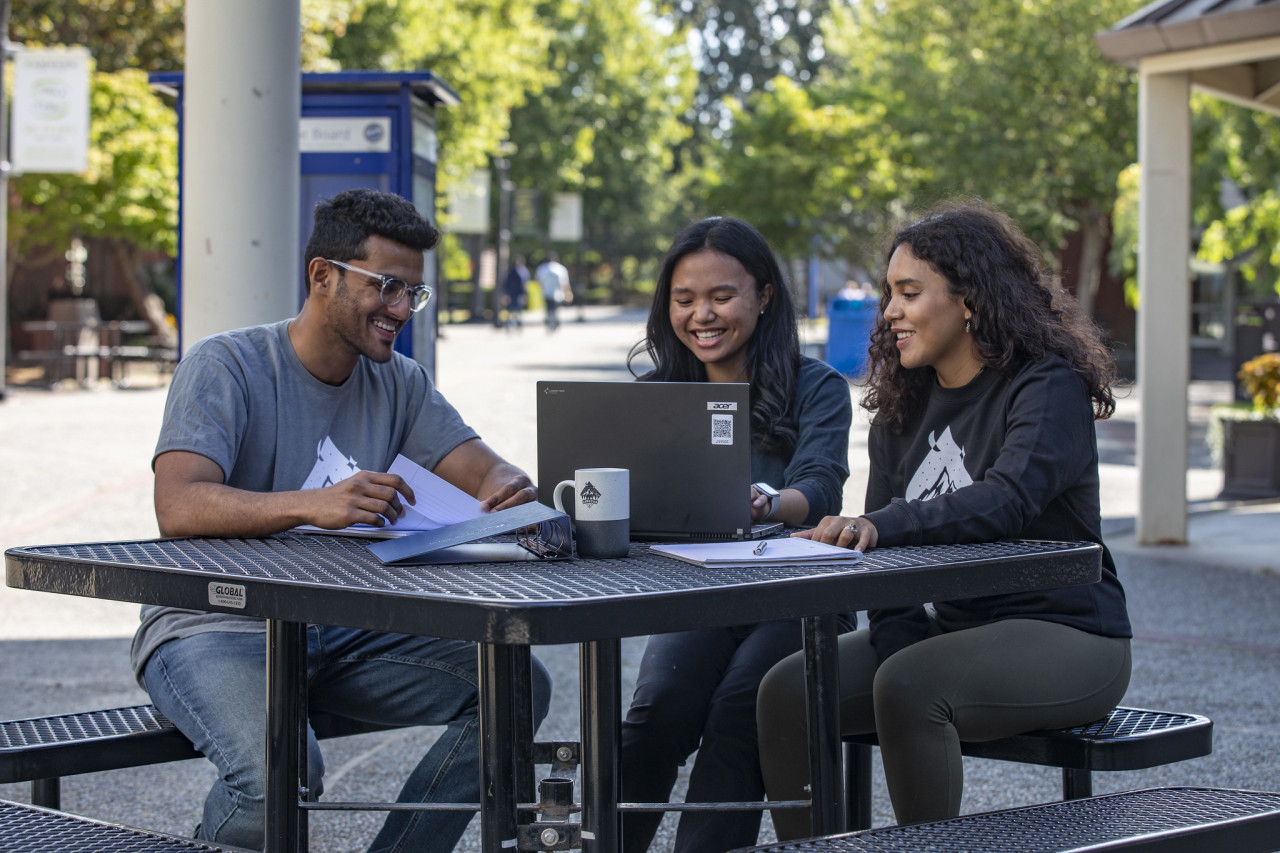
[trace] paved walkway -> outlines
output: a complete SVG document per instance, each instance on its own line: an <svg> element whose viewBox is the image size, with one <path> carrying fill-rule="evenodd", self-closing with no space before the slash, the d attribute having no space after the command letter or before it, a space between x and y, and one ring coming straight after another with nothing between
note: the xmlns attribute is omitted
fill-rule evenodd
<svg viewBox="0 0 1280 853"><path fill-rule="evenodd" d="M1198 784L1280 790L1280 502L1217 506L1221 478L1202 443L1209 405L1230 395L1226 382L1197 382L1190 387L1192 446L1186 481L1193 501L1189 546L1138 548L1130 535L1136 503L1134 444L1137 395L1122 398L1115 419L1099 424L1104 521L1129 597L1135 628L1135 671L1127 704L1204 713L1216 720L1214 756L1141 773L1098 775L1098 792L1161 784ZM165 389L153 388L47 391L12 387L0 408L0 546L152 537L157 533L151 505L149 461L164 404ZM625 354L643 333L644 313L588 308L587 322L575 322L572 309L557 334L547 334L533 314L520 334L483 326L447 326L438 347L438 385L496 450L535 473L534 382L540 378L626 379ZM137 606L0 589L0 718L6 719L146 701L127 669L127 646L136 624ZM68 779L64 785L64 807L80 813L186 835L193 827L212 772L204 762ZM350 738L327 745L327 789L333 798L391 799L433 733L430 729ZM1059 779L1049 770L970 760L964 810L977 811L1054 798ZM576 739L576 648L548 647L537 650L557 679L552 712L541 734L549 738ZM331 853L362 850L381 820L377 815L313 815L313 848ZM865 475L866 422L858 408L849 446L854 470L845 494L846 512L860 509ZM628 692L644 641L637 637L623 643ZM892 820L877 769L876 823ZM0 798L27 800L26 786L0 785ZM669 818L654 850L669 849L673 820ZM474 825L460 850L478 850L478 831Z"/></svg>

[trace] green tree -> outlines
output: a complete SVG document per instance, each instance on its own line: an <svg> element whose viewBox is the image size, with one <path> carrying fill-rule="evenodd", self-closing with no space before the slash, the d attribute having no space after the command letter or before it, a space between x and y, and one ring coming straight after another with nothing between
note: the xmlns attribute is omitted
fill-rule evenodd
<svg viewBox="0 0 1280 853"><path fill-rule="evenodd" d="M89 167L84 174L23 174L10 181L11 209L8 221L8 274L25 261L39 266L45 253L63 253L73 237L95 240L110 251L139 315L149 317L147 298L151 287L140 269L140 252L157 248L171 255L176 254L177 222L177 124L175 112L152 93L145 74L139 70L93 74L90 98L91 121Z"/></svg>
<svg viewBox="0 0 1280 853"><path fill-rule="evenodd" d="M1005 210L1048 250L1056 251L1069 231L1082 230L1086 257L1074 283L1086 304L1097 281L1118 172L1134 159L1136 129L1133 73L1104 61L1092 37L1138 7L1138 0L1062 0L1050 4L1017 0L960 0L942 5L929 0L896 0L888 4L833 5L823 33L826 58L810 94L816 105L840 105L856 114L877 117L869 126L855 124L857 136L844 138L846 145L871 152L851 158L871 163L886 157L900 172L892 184L898 208L913 209L953 195L980 195ZM852 202L869 222L884 217L883 196L872 192ZM758 106L737 118L739 124L767 111ZM807 184L794 192L812 192Z"/></svg>
<svg viewBox="0 0 1280 853"><path fill-rule="evenodd" d="M716 132L732 119L730 101L743 102L753 93L769 90L778 76L801 84L811 81L824 59L822 21L831 5L829 0L774 0L764 3L753 0L720 0L713 2L698 0L680 0L669 4L668 14L679 29L687 29L694 35L698 57L698 86L693 105L693 123Z"/></svg>
<svg viewBox="0 0 1280 853"><path fill-rule="evenodd" d="M682 37L662 32L643 3L606 0L554 0L542 6L543 21L557 33L549 48L549 64L558 79L512 115L511 178L518 186L540 190L545 198L558 191L582 193L584 213L584 252L579 259L601 272L615 295L621 295L629 257L650 261L678 227L676 210L687 199L688 177L676 170L674 149L689 133L681 118L692 99L695 77ZM562 253L572 260L577 253L571 250Z"/></svg>
<svg viewBox="0 0 1280 853"><path fill-rule="evenodd" d="M1193 127L1195 142L1193 180L1194 223L1204 229L1198 249L1199 258L1213 262L1233 261L1241 274L1247 291L1257 297L1280 294L1280 118L1198 93L1193 96Z"/></svg>
<svg viewBox="0 0 1280 853"><path fill-rule="evenodd" d="M183 62L184 42L184 0L22 0L12 5L9 37L16 42L32 46L78 45L90 48L99 72L109 73L125 69L141 69L149 71L180 70Z"/></svg>
<svg viewBox="0 0 1280 853"><path fill-rule="evenodd" d="M1201 235L1196 254L1208 262L1232 262L1241 274L1246 292L1258 298L1280 292L1280 117L1232 104L1203 93L1192 93L1192 226ZM1112 269L1125 277L1126 297L1130 304L1137 307L1137 253L1139 166L1135 163L1120 175L1114 215L1115 229L1111 259Z"/></svg>
<svg viewBox="0 0 1280 853"><path fill-rule="evenodd" d="M730 145L724 146L704 176L709 210L740 217L759 228L783 257L802 258L816 250L823 255L863 255L912 171L887 159L881 146L862 144L868 137L883 140L885 110L881 104L867 103L857 108L841 103L820 103L814 91L780 77L771 91L754 97L750 114L734 100L729 103L734 122Z"/></svg>
<svg viewBox="0 0 1280 853"><path fill-rule="evenodd" d="M431 70L461 94L462 103L437 113L441 145L441 188L484 165L507 136L511 111L553 78L547 63L547 47L553 32L537 17L535 0L308 0L304 33L304 68L319 70L350 69Z"/></svg>

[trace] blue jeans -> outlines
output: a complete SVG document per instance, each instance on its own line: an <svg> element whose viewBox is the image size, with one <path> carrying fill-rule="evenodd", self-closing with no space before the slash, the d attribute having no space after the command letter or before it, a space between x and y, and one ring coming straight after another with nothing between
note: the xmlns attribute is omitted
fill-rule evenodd
<svg viewBox="0 0 1280 853"><path fill-rule="evenodd" d="M787 620L728 628L708 629L650 636L641 662L634 697L621 729L622 800L626 802L668 802L681 765L696 749L698 753L690 776L686 802L739 802L764 800L764 785L760 769L756 722L756 694L763 676L776 663L803 648L801 621ZM755 844L762 815L759 811L684 812L678 822L675 853L714 853ZM661 813L629 813L623 818L624 853L645 853L661 821ZM853 614L841 619L839 631L854 628Z"/></svg>
<svg viewBox="0 0 1280 853"><path fill-rule="evenodd" d="M377 724L397 726L442 725L446 727L404 784L397 802L479 802L477 650L473 643L325 626L307 626L307 671L310 710ZM149 658L144 671L145 685L155 705L217 766L219 777L206 798L199 836L202 840L259 850L264 846L265 810L265 633L208 632L164 643ZM390 812L369 851L451 851L465 830L472 813L459 811ZM535 658L531 677L535 727L547 714L551 685L547 670ZM323 761L313 730L308 730L308 785L316 798L322 793Z"/></svg>

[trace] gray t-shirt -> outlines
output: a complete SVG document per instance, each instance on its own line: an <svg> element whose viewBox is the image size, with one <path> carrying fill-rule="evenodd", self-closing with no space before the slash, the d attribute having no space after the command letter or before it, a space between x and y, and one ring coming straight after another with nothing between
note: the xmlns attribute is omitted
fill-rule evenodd
<svg viewBox="0 0 1280 853"><path fill-rule="evenodd" d="M478 436L433 386L421 365L398 353L383 365L362 357L342 386L329 386L313 376L298 359L287 334L290 320L213 335L194 344L173 375L155 457L170 451L190 451L207 457L222 467L226 485L258 493L325 487L359 470L386 471L398 453L430 470L460 444ZM209 631L264 632L266 623L254 618L144 605L131 649L131 663L139 678L152 651L166 641Z"/></svg>

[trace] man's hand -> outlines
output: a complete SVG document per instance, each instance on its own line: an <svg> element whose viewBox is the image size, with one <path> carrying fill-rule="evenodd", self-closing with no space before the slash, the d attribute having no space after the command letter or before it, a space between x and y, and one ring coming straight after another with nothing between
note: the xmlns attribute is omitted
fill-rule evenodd
<svg viewBox="0 0 1280 853"><path fill-rule="evenodd" d="M536 488L528 477L521 472L518 472L503 484L481 502L481 507L484 512L490 512L505 509L536 500L537 496Z"/></svg>
<svg viewBox="0 0 1280 853"><path fill-rule="evenodd" d="M432 472L481 501L483 511L488 512L504 509L536 500L537 492L530 478L519 468L505 461L482 441L477 438L466 441L459 445L437 464Z"/></svg>
<svg viewBox="0 0 1280 853"><path fill-rule="evenodd" d="M309 524L326 529L340 529L359 523L380 527L389 522L393 522L403 513L405 500L411 505L416 501L413 492L401 477L395 474L360 471L331 486L314 490L314 505L308 509Z"/></svg>
<svg viewBox="0 0 1280 853"><path fill-rule="evenodd" d="M221 468L209 458L192 452L170 451L155 458L155 506L160 533L167 536L252 537L270 535L306 523L327 529L340 529L358 522L379 526L402 515L404 502L414 503L414 493L398 475L363 471L327 488L271 493L253 492L226 486Z"/></svg>
<svg viewBox="0 0 1280 853"><path fill-rule="evenodd" d="M855 518L839 516L827 516L820 521L812 529L791 534L795 537L809 539L865 552L876 547L878 540L878 531L872 522L864 516Z"/></svg>

